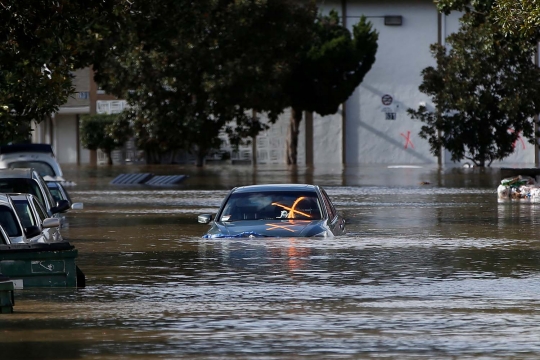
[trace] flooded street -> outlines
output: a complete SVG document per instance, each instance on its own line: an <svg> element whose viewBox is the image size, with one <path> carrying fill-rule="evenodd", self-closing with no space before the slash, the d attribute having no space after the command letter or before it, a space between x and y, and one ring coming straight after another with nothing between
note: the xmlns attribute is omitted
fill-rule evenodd
<svg viewBox="0 0 540 360"><path fill-rule="evenodd" d="M540 355L540 204L497 202L496 188L500 181L499 170L408 168L288 169L284 167L211 166L199 170L191 166L145 167L65 167L65 178L78 184L68 189L74 201L84 203L84 209L66 214L68 225L62 233L79 251L78 265L86 275L86 289L25 289L16 291L14 313L0 316L1 359L289 359L293 358L338 359L376 358L407 359L466 359L470 358L537 359ZM230 188L238 185L284 182L313 183L323 186L346 219L348 235L332 239L202 239L209 226L197 223L197 214L215 212ZM109 184L116 175L127 172L146 172L189 175L182 185L169 187L120 186Z"/></svg>

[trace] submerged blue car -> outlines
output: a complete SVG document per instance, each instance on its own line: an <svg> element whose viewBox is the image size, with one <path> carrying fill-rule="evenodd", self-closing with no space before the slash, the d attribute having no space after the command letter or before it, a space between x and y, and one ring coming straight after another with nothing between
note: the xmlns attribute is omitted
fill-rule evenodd
<svg viewBox="0 0 540 360"><path fill-rule="evenodd" d="M303 184L269 184L237 187L230 191L215 216L211 214L203 214L198 216L198 222L211 225L210 230L202 237L209 238L231 238L248 237L252 238L267 237L330 237L345 234L345 220L336 210L326 192L320 186Z"/></svg>

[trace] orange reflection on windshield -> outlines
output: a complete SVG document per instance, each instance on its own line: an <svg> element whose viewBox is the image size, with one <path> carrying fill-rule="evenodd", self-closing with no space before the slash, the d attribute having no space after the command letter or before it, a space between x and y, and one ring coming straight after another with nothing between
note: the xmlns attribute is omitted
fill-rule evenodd
<svg viewBox="0 0 540 360"><path fill-rule="evenodd" d="M289 225L271 224L264 224L270 227L265 230L277 230L281 229L286 230L291 232L295 232L295 230L294 229L290 229L291 226L294 226L294 224Z"/></svg>
<svg viewBox="0 0 540 360"><path fill-rule="evenodd" d="M292 232L297 231L293 228L297 225L302 225L302 223L306 223L307 221L309 224L309 220L299 220L293 221L289 220L288 222L275 223L270 223L264 224L270 227L265 230L279 230L281 229L286 230Z"/></svg>
<svg viewBox="0 0 540 360"><path fill-rule="evenodd" d="M288 214L287 218L295 218L295 214L300 214L309 218L312 216L308 214L295 209L297 205L301 200L306 199L306 197L300 197L296 199L291 207L288 207L284 205L280 204L276 202L272 203L272 205L278 206L286 210L289 210L289 214Z"/></svg>

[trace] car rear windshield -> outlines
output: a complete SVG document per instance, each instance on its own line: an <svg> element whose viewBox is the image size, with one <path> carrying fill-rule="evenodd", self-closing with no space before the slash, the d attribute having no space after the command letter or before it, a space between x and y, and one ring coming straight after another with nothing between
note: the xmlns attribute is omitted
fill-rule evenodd
<svg viewBox="0 0 540 360"><path fill-rule="evenodd" d="M0 224L4 229L8 236L15 237L22 236L21 228L13 211L9 207L5 206L0 206Z"/></svg>
<svg viewBox="0 0 540 360"><path fill-rule="evenodd" d="M321 220L321 208L316 192L278 191L267 191L269 192L245 193L233 193L228 199L220 216L220 221L228 222L242 220L273 219Z"/></svg>
<svg viewBox="0 0 540 360"><path fill-rule="evenodd" d="M9 168L34 168L42 177L49 176L55 177L56 175L53 169L50 165L45 162L39 161L17 161L9 163Z"/></svg>
<svg viewBox="0 0 540 360"><path fill-rule="evenodd" d="M36 196L41 203L45 204L43 197L38 184L32 179L22 178L0 178L0 193L28 193Z"/></svg>

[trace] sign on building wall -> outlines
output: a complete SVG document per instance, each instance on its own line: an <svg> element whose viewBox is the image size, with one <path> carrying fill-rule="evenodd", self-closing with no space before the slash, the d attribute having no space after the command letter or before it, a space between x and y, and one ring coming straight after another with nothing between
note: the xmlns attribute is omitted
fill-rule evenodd
<svg viewBox="0 0 540 360"><path fill-rule="evenodd" d="M397 110L395 105L394 104L393 98L390 94L386 94L381 97L382 106L383 104L382 110L384 117L385 120L396 120L397 118Z"/></svg>

